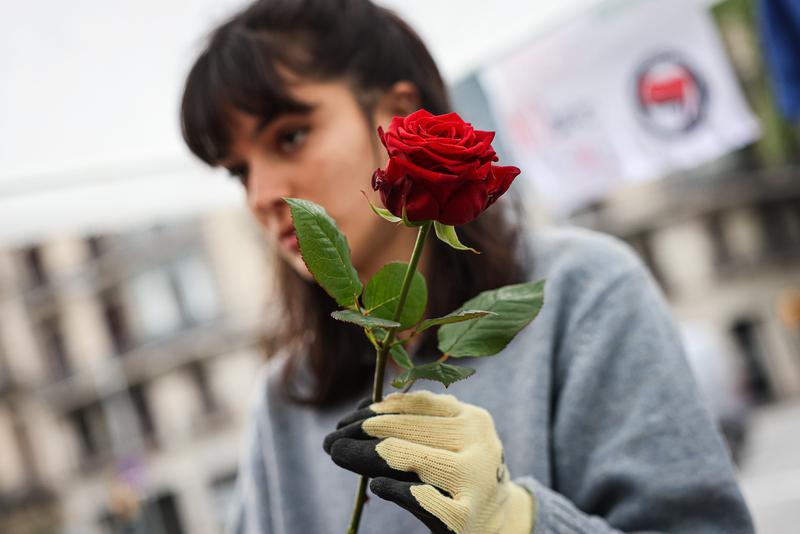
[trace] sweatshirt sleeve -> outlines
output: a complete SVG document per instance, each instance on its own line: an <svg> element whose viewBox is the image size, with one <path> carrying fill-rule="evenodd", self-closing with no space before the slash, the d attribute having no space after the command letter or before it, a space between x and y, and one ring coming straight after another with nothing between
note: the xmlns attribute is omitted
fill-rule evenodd
<svg viewBox="0 0 800 534"><path fill-rule="evenodd" d="M552 420L552 488L526 476L516 480L535 496L537 515L533 533L599 534L616 532L725 533L753 533L751 519L737 485L729 456L700 397L686 360L677 329L664 298L646 268L626 250L620 257L624 266L603 283L576 296L556 362Z"/></svg>
<svg viewBox="0 0 800 534"><path fill-rule="evenodd" d="M269 504L270 503L266 464L264 457L265 445L263 436L262 419L259 415L262 407L257 404L253 410L246 436L240 462L238 476L232 505L228 512L226 530L227 534L270 534L274 532ZM257 387L256 392L262 392L261 388Z"/></svg>

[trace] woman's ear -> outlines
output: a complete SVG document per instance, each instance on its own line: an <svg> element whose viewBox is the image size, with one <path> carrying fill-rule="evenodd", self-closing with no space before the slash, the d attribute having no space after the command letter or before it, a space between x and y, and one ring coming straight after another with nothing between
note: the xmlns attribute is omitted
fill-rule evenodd
<svg viewBox="0 0 800 534"><path fill-rule="evenodd" d="M387 128L393 116L405 116L419 109L421 104L419 92L415 84L409 81L402 80L397 82L381 96L375 108L375 118L376 124Z"/></svg>

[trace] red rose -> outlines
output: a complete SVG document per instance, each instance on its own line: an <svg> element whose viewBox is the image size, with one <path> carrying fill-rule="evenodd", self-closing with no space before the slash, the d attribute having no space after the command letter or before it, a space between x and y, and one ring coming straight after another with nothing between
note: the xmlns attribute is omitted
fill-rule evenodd
<svg viewBox="0 0 800 534"><path fill-rule="evenodd" d="M380 193L383 204L394 215L400 217L405 206L407 220L422 221L434 220L447 225L460 225L472 221L508 189L511 183L520 172L519 168L491 165L499 159L491 145L495 133L476 130L454 113L436 116L422 109L404 117L394 117L387 131L378 128L379 136L390 157L386 169L376 169L372 179L372 188Z"/></svg>

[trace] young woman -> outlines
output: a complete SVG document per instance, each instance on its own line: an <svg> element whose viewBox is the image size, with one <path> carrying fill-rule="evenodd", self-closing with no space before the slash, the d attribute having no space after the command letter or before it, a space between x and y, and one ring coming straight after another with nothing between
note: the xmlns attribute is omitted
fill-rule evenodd
<svg viewBox="0 0 800 534"><path fill-rule="evenodd" d="M182 106L183 135L190 149L209 165L226 167L246 188L249 209L274 243L286 322L279 348L267 361L259 385L246 452L241 463L233 531L240 533L339 533L348 525L359 473L374 478L361 525L361 532L404 533L656 532L749 533L753 530L727 455L695 390L672 318L650 275L628 247L609 237L580 229L532 230L511 224L511 206L505 197L459 232L464 242L484 252L480 256L457 252L435 239L429 240L420 265L431 290L428 317L447 313L480 291L516 282L546 278L546 302L538 318L497 357L469 361L478 374L451 386L446 396L436 383L417 383L413 392L388 396L382 403L357 402L370 394L375 355L359 330L329 318L336 304L313 282L300 257L285 197L307 198L324 206L348 238L354 264L365 281L389 260L408 261L416 231L394 227L373 214L359 191L367 190L375 203L380 202L369 186L373 171L388 159L375 130L422 107L435 115L451 112L445 86L424 44L398 16L365 0L260 0L218 27L188 75ZM416 362L435 359L435 339L429 336L412 347Z"/></svg>

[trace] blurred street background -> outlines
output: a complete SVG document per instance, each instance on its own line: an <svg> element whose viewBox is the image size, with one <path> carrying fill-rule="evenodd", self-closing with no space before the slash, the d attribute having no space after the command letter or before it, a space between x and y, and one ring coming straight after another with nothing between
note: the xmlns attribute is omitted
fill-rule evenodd
<svg viewBox="0 0 800 534"><path fill-rule="evenodd" d="M236 183L192 160L180 138L177 110L183 79L208 29L244 3L240 0L105 2L89 0L68 3L7 0L0 18L0 479L0 534L219 534L236 477L236 465L253 382L272 338L271 269L262 234L246 212L243 193ZM800 529L800 3L795 0L563 0L559 2L496 0L490 9L477 0L383 0L410 21L428 43L451 88L457 111L478 128L495 130L502 161L523 168L518 189L534 224L576 224L616 235L636 249L652 271L673 306L696 377L728 443L760 533L795 534Z"/></svg>

